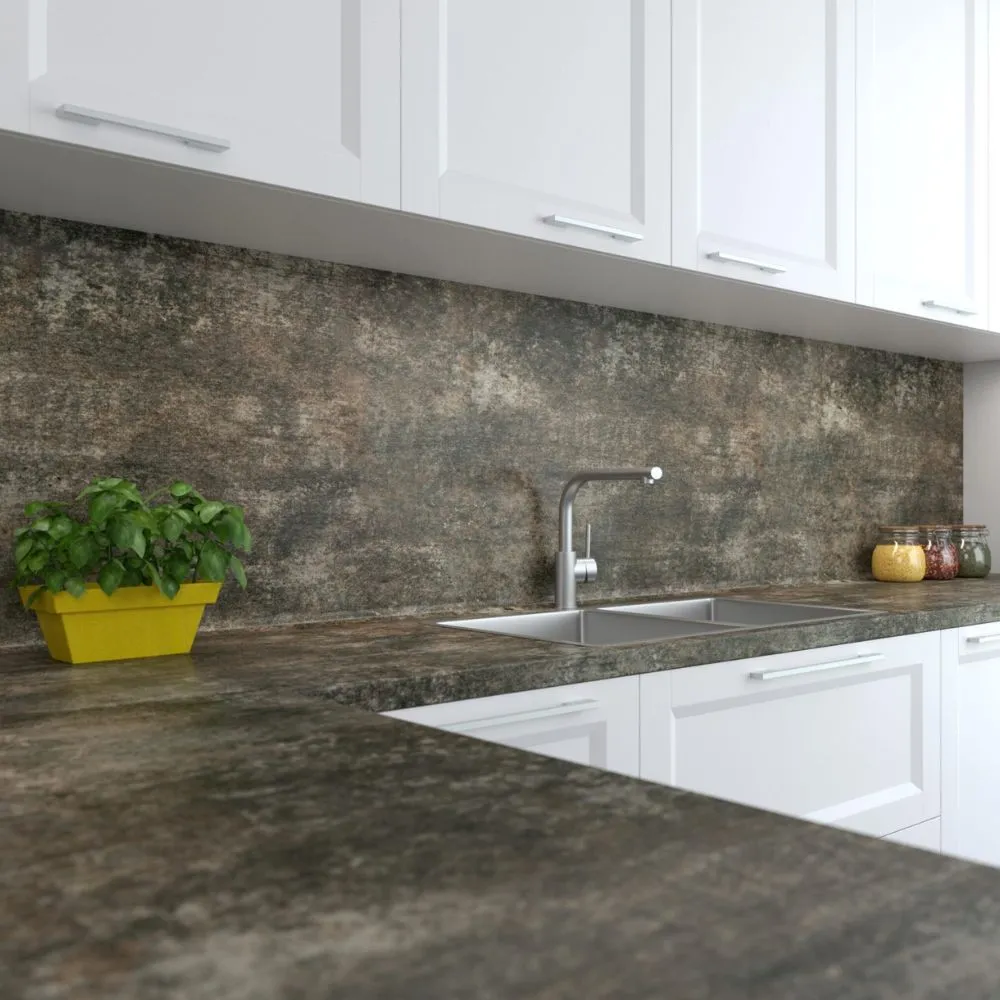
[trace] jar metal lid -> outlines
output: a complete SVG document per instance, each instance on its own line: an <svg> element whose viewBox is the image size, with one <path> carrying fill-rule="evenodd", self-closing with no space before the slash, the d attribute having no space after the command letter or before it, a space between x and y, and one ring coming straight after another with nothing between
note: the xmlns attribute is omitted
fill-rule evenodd
<svg viewBox="0 0 1000 1000"><path fill-rule="evenodd" d="M951 526L952 530L964 530L979 531L986 530L986 525L982 524L956 524Z"/></svg>
<svg viewBox="0 0 1000 1000"><path fill-rule="evenodd" d="M919 530L919 526L915 525L880 525L877 530L881 532L913 532Z"/></svg>

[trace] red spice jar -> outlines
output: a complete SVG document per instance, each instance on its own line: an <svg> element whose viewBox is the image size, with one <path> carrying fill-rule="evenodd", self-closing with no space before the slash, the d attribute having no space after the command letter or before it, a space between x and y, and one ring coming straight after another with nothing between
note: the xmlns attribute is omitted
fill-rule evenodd
<svg viewBox="0 0 1000 1000"><path fill-rule="evenodd" d="M958 575L959 567L958 553L951 536L951 531L948 526L934 525L921 526L921 542L924 549L926 564L925 580L952 580Z"/></svg>

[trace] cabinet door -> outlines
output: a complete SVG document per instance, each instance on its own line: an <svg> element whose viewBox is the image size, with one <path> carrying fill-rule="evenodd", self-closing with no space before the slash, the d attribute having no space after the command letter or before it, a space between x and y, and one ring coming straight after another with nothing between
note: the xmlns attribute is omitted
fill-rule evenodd
<svg viewBox="0 0 1000 1000"><path fill-rule="evenodd" d="M882 838L885 840L938 853L941 853L941 819L937 818L897 832Z"/></svg>
<svg viewBox="0 0 1000 1000"><path fill-rule="evenodd" d="M855 45L854 0L674 0L673 53L674 67L673 124L673 264L809 293L853 301L855 291L854 224Z"/></svg>
<svg viewBox="0 0 1000 1000"><path fill-rule="evenodd" d="M329 2L252 0L174 0L169 4L122 0L11 0L6 4L30 9L20 47L30 60L30 131L41 136L293 188L398 207L399 0L333 0ZM71 120L59 116L61 106L89 111ZM195 134L195 144L184 143L185 134Z"/></svg>
<svg viewBox="0 0 1000 1000"><path fill-rule="evenodd" d="M36 5L29 6L29 0L8 1L0 5L0 129L24 132L28 131L29 111L29 99L28 84L33 67L29 65L29 48L25 43L29 36L29 16Z"/></svg>
<svg viewBox="0 0 1000 1000"><path fill-rule="evenodd" d="M859 301L881 308L981 327L986 326L987 238L986 170L987 166L987 0L860 0L858 67L859 147L858 159Z"/></svg>
<svg viewBox="0 0 1000 1000"><path fill-rule="evenodd" d="M669 132L670 66L670 4L655 0L505 0L500 4L477 0L407 0L403 3L402 56L402 208L409 211L596 250L668 262L670 182Z"/></svg>
<svg viewBox="0 0 1000 1000"><path fill-rule="evenodd" d="M635 776L639 773L639 681L636 676L516 693L388 712L388 716L451 731L565 760Z"/></svg>
<svg viewBox="0 0 1000 1000"><path fill-rule="evenodd" d="M687 789L876 836L884 836L940 815L940 633L924 634L670 671L641 676L641 777Z"/></svg>
<svg viewBox="0 0 1000 1000"><path fill-rule="evenodd" d="M986 864L1000 866L1000 626L1000 622L943 632L943 696L944 700L942 754L942 848L944 852Z"/></svg>

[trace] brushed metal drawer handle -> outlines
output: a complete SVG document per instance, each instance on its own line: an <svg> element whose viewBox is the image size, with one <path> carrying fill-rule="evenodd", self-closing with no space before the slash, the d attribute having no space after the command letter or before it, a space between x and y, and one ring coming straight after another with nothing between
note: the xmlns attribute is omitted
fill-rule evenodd
<svg viewBox="0 0 1000 1000"><path fill-rule="evenodd" d="M995 633L986 635L966 637L965 641L969 644L982 645L1000 642L1000 633Z"/></svg>
<svg viewBox="0 0 1000 1000"><path fill-rule="evenodd" d="M644 238L642 234L632 232L604 225L554 214L542 218L543 223L550 226L563 229L570 228L607 236L616 240L630 243L641 242Z"/></svg>
<svg viewBox="0 0 1000 1000"><path fill-rule="evenodd" d="M870 664L886 659L884 654L868 654L844 659L809 665L765 671L755 671L748 674L748 679L766 681L805 674Z"/></svg>
<svg viewBox="0 0 1000 1000"><path fill-rule="evenodd" d="M102 124L109 124L170 138L189 146L218 153L228 150L231 146L229 140L202 134L189 132L168 126L69 104L63 104L56 107L55 115L62 119L95 126Z"/></svg>
<svg viewBox="0 0 1000 1000"><path fill-rule="evenodd" d="M455 732L471 731L476 729L584 713L600 707L600 702L592 699L579 699L542 708L449 723L442 724L437 728Z"/></svg>
<svg viewBox="0 0 1000 1000"><path fill-rule="evenodd" d="M743 256L726 253L720 250L716 250L706 254L706 258L717 262L738 264L754 268L762 272L773 275L784 274L787 269L781 266Z"/></svg>
<svg viewBox="0 0 1000 1000"><path fill-rule="evenodd" d="M977 310L964 304L934 298L922 300L921 304L927 308L935 309L952 312L959 315L972 316L977 314Z"/></svg>

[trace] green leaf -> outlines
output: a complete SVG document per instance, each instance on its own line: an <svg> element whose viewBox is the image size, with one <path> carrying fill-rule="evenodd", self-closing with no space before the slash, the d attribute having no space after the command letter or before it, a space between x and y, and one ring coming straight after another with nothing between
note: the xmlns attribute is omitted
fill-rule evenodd
<svg viewBox="0 0 1000 1000"><path fill-rule="evenodd" d="M247 579L244 566L240 560L235 556L230 556L229 567L241 588L245 589L247 585Z"/></svg>
<svg viewBox="0 0 1000 1000"><path fill-rule="evenodd" d="M141 528L130 515L123 514L112 519L109 524L109 533L114 545L121 549L134 551L139 558L144 557L146 552L146 539Z"/></svg>
<svg viewBox="0 0 1000 1000"><path fill-rule="evenodd" d="M125 568L120 560L115 559L106 563L101 569L98 575L98 582L102 590L109 597L121 586L126 573Z"/></svg>
<svg viewBox="0 0 1000 1000"><path fill-rule="evenodd" d="M160 581L160 590L165 596L172 600L176 595L180 588L180 583L174 579L164 576Z"/></svg>
<svg viewBox="0 0 1000 1000"><path fill-rule="evenodd" d="M177 541L184 530L185 526L185 521L174 513L172 513L164 519L161 529L163 535L168 541L173 542Z"/></svg>
<svg viewBox="0 0 1000 1000"><path fill-rule="evenodd" d="M185 557L182 552L175 552L166 559L164 566L164 572L172 579L179 583L183 583L188 576L190 571L190 558Z"/></svg>
<svg viewBox="0 0 1000 1000"><path fill-rule="evenodd" d="M53 519L50 526L49 531L50 536L56 540L61 540L73 532L74 527L74 523L68 516L60 514Z"/></svg>
<svg viewBox="0 0 1000 1000"><path fill-rule="evenodd" d="M62 571L56 570L49 573L45 576L45 585L48 590L53 593L58 593L62 591L68 575Z"/></svg>
<svg viewBox="0 0 1000 1000"><path fill-rule="evenodd" d="M172 483L169 489L170 492L174 497L179 498L189 495L193 492L193 487L186 483L179 481Z"/></svg>
<svg viewBox="0 0 1000 1000"><path fill-rule="evenodd" d="M201 523L206 524L213 520L226 506L222 501L208 501L195 508Z"/></svg>
<svg viewBox="0 0 1000 1000"><path fill-rule="evenodd" d="M39 572L49 561L49 555L48 551L37 552L28 559L26 565L28 570L34 573Z"/></svg>
<svg viewBox="0 0 1000 1000"><path fill-rule="evenodd" d="M161 593L165 593L164 588L164 581L157 569L153 564L147 563L144 568Z"/></svg>
<svg viewBox="0 0 1000 1000"><path fill-rule="evenodd" d="M31 526L32 530L43 533L48 533L51 526L51 518L45 517L46 518L41 518L33 522Z"/></svg>
<svg viewBox="0 0 1000 1000"><path fill-rule="evenodd" d="M103 490L112 490L123 482L123 479L118 477L110 477L97 480L95 484L98 487Z"/></svg>
<svg viewBox="0 0 1000 1000"><path fill-rule="evenodd" d="M89 536L80 536L71 542L68 549L68 554L71 564L78 570L82 570L92 562L96 555L94 540Z"/></svg>
<svg viewBox="0 0 1000 1000"><path fill-rule="evenodd" d="M250 553L252 546L252 538L250 530L245 524L242 524L242 530L241 537L236 542L237 546L246 553Z"/></svg>
<svg viewBox="0 0 1000 1000"><path fill-rule="evenodd" d="M71 577L65 581L65 589L73 596L77 598L82 597L86 591L86 586L84 580L79 577Z"/></svg>
<svg viewBox="0 0 1000 1000"><path fill-rule="evenodd" d="M25 606L29 608L46 592L47 588L44 586L38 586L31 594Z"/></svg>
<svg viewBox="0 0 1000 1000"><path fill-rule="evenodd" d="M197 568L197 574L199 579L211 581L224 581L226 570L230 560L230 554L213 542L208 541L202 548Z"/></svg>
<svg viewBox="0 0 1000 1000"><path fill-rule="evenodd" d="M100 524L106 521L110 514L117 510L121 503L121 498L112 492L103 491L95 495L91 500L88 507L88 514L91 521Z"/></svg>
<svg viewBox="0 0 1000 1000"><path fill-rule="evenodd" d="M50 509L53 505L47 502L41 501L34 501L27 504L24 509L24 515L29 518L35 517L39 514Z"/></svg>
<svg viewBox="0 0 1000 1000"><path fill-rule="evenodd" d="M34 543L31 538L21 538L17 543L15 550L15 563L19 565L24 561L33 548Z"/></svg>

